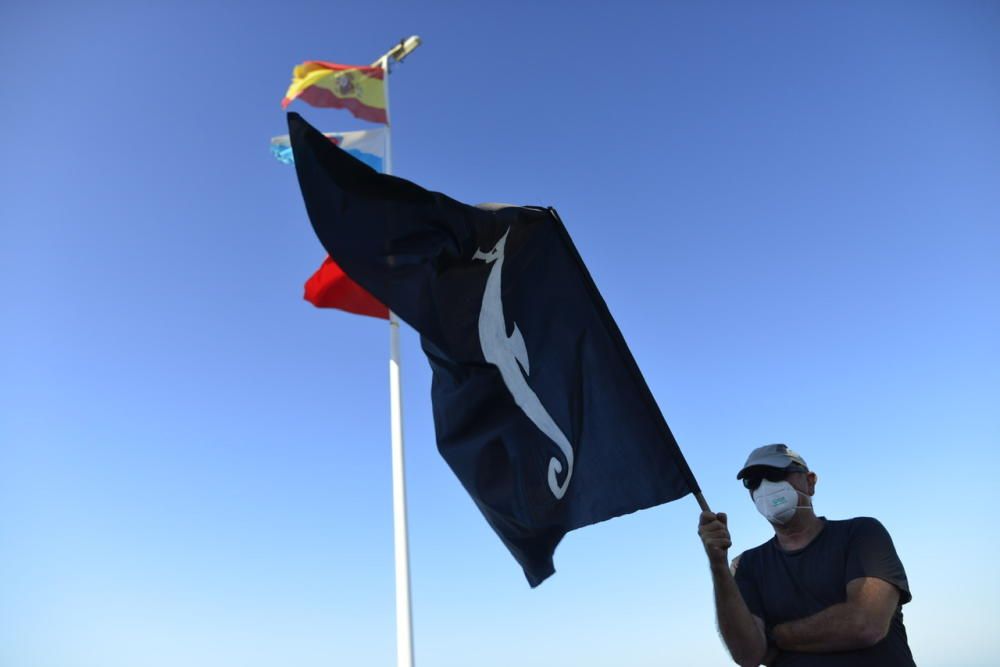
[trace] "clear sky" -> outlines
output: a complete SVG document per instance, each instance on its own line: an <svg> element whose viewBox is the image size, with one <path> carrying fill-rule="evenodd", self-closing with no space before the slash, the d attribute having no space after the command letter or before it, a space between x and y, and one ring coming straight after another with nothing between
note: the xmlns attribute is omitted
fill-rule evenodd
<svg viewBox="0 0 1000 667"><path fill-rule="evenodd" d="M713 508L729 512L736 553L768 539L769 530L734 477L750 448L787 441L819 472L816 509L829 518L874 515L889 528L910 578L914 601L903 609L915 657L921 666L986 667L1000 654L996 467L1000 460L1000 4L993 2L451 2L4 2L0 8L0 114L7 147L0 171L0 660L3 667L306 667L395 664L386 325L378 320L314 309L302 300L302 283L325 255L308 225L293 171L269 156L268 138L286 131L280 103L294 64L309 59L368 64L401 37L418 33L425 42L391 77L395 172L467 202L495 201L556 206L572 234ZM429 403L429 370L413 330L404 330L403 355L416 660L433 667L723 665L727 659L715 630L708 570L696 530L698 509L690 498L571 533L556 552L557 574L534 591L436 452ZM297 105L296 109L325 132L365 127L345 112Z"/></svg>

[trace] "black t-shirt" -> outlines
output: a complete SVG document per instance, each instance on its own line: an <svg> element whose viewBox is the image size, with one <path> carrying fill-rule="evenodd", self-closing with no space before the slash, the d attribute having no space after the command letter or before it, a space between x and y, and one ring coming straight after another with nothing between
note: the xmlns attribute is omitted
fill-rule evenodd
<svg viewBox="0 0 1000 667"><path fill-rule="evenodd" d="M783 551L775 538L744 553L739 560L735 575L740 591L751 613L763 620L768 630L781 623L811 616L826 608L846 601L846 587L851 580L861 577L875 577L889 582L900 590L900 603L892 619L887 636L874 646L865 649L828 653L781 652L775 665L782 667L849 666L893 667L914 665L904 628L901 606L911 599L906 575L888 532L877 519L862 517L843 521L824 521L824 528L804 549L790 552Z"/></svg>

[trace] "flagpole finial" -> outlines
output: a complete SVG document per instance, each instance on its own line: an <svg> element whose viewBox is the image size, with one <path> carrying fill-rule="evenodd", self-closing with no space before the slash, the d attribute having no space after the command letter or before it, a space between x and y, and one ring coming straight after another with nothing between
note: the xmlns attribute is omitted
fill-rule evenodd
<svg viewBox="0 0 1000 667"><path fill-rule="evenodd" d="M382 65L387 69L391 61L401 62L422 43L418 35L412 35L412 36L402 39L387 52L373 63L372 66L377 66Z"/></svg>

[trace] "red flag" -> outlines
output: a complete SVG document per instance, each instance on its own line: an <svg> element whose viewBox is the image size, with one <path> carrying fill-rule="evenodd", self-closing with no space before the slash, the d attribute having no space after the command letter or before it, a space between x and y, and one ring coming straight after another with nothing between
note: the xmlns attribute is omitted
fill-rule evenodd
<svg viewBox="0 0 1000 667"><path fill-rule="evenodd" d="M304 298L315 306L321 308L336 308L352 313L385 319L389 317L389 309L346 275L343 270L328 256L321 266L306 282Z"/></svg>

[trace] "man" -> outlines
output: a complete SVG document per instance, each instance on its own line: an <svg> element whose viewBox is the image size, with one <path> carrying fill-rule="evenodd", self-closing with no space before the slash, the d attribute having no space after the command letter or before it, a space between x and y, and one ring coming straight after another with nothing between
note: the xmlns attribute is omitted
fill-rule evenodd
<svg viewBox="0 0 1000 667"><path fill-rule="evenodd" d="M742 480L759 512L772 524L776 537L734 559L731 568L726 557L731 544L725 513L702 512L698 530L710 562L720 633L735 662L744 667L765 664L778 667L821 666L884 667L913 666L900 607L911 599L906 576L887 530L875 519L866 517L837 521L815 516L812 504L817 478L800 456L781 443L755 448L736 477Z"/></svg>

